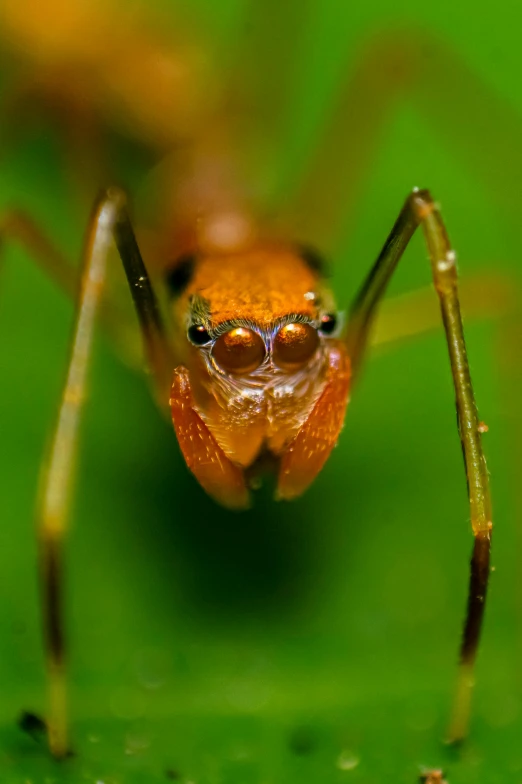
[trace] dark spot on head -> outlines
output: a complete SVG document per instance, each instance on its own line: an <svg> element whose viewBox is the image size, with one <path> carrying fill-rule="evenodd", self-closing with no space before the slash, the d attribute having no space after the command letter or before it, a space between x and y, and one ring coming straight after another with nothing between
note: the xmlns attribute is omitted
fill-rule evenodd
<svg viewBox="0 0 522 784"><path fill-rule="evenodd" d="M44 720L35 714L28 711L23 711L20 716L17 723L20 729L27 734L34 740L38 742L44 742L47 730Z"/></svg>
<svg viewBox="0 0 522 784"><path fill-rule="evenodd" d="M181 778L180 774L177 770L173 769L169 769L165 770L165 775L168 780L175 781L179 780Z"/></svg>
<svg viewBox="0 0 522 784"><path fill-rule="evenodd" d="M192 279L194 272L196 260L195 254L188 253L179 257L167 270L165 276L165 280L169 291L172 296L179 296L186 288Z"/></svg>
<svg viewBox="0 0 522 784"><path fill-rule="evenodd" d="M296 728L292 733L289 740L289 746L292 752L297 755L302 756L310 754L313 752L316 746L316 738L312 729L306 726L302 726Z"/></svg>
<svg viewBox="0 0 522 784"><path fill-rule="evenodd" d="M304 244L297 245L298 254L306 263L310 270L324 276L327 272L327 264L324 258L314 247Z"/></svg>

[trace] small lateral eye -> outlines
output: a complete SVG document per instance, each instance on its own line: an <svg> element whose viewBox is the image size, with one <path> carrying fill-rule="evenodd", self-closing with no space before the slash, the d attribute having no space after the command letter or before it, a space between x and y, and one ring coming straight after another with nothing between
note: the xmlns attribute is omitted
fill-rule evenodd
<svg viewBox="0 0 522 784"><path fill-rule="evenodd" d="M304 365L313 355L317 349L319 342L317 331L314 327L309 324L296 322L287 324L281 328L274 339L273 350L273 358L275 363L280 367L284 369L292 369Z"/></svg>
<svg viewBox="0 0 522 784"><path fill-rule="evenodd" d="M260 335L250 329L243 327L236 327L221 335L215 342L212 353L214 359L222 369L235 374L245 374L251 372L261 365L265 356L266 350L264 342Z"/></svg>
<svg viewBox="0 0 522 784"><path fill-rule="evenodd" d="M330 335L336 330L338 321L336 315L329 313L322 316L320 324L319 329L323 334Z"/></svg>
<svg viewBox="0 0 522 784"><path fill-rule="evenodd" d="M197 346L201 346L206 344L210 342L212 338L208 332L203 325L193 325L188 328L187 333L188 338L191 343Z"/></svg>

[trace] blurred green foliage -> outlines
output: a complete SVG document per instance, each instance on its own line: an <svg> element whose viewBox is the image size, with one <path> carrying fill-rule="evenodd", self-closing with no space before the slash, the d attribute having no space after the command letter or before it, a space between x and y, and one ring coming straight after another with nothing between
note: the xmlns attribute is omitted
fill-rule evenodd
<svg viewBox="0 0 522 784"><path fill-rule="evenodd" d="M522 776L520 662L519 503L517 344L505 322L469 322L467 331L473 376L482 417L491 428L485 440L496 514L492 583L480 656L470 739L457 751L443 745L464 608L472 542L450 375L442 331L374 354L355 393L341 440L325 470L305 497L290 505L274 503L265 490L249 513L232 514L215 507L187 473L169 425L157 414L144 381L119 364L101 338L97 346L84 424L73 528L67 544L67 608L71 658L71 715L75 756L60 764L15 725L22 708L44 713L45 699L33 518L39 466L62 381L73 309L18 248L7 247L1 280L0 625L2 636L0 663L0 778L3 783L103 782L109 784L173 781L200 784L416 782L421 767L443 767L451 784L513 782ZM457 156L405 105L387 129L359 199L356 230L339 244L334 280L339 302L347 303L370 266L411 185L428 186L440 201L459 257L462 279L483 272L508 272L516 283L521 252L519 224L483 186L482 172L463 171ZM296 168L314 145L320 121L360 42L378 29L402 22L418 24L443 36L500 95L522 112L519 5L501 0L494 7L478 2L340 4L332 0L315 6L295 56L296 85L287 127ZM73 207L58 138L39 129L14 146L2 148L1 205L19 204L31 211L73 258L78 256L84 226ZM201 4L206 32L219 28L224 47L241 30L242 4ZM430 281L425 249L416 237L392 290L407 291ZM281 164L288 165L288 147L281 149Z"/></svg>

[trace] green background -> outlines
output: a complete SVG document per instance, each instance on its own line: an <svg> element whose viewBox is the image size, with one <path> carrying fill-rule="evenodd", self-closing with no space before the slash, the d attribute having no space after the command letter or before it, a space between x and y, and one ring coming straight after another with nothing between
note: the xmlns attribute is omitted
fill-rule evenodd
<svg viewBox="0 0 522 784"><path fill-rule="evenodd" d="M1 279L0 541L0 780L7 783L100 782L115 784L177 780L189 784L416 782L422 767L443 767L451 784L515 782L522 778L522 706L520 684L520 421L517 380L520 342L510 317L468 321L467 330L472 371L481 415L491 428L485 439L493 490L496 525L490 598L479 659L470 739L457 751L442 744L455 674L472 542L450 375L442 331L374 352L353 398L339 446L307 495L292 504L277 504L261 491L251 512L236 515L216 508L186 471L170 427L157 413L143 379L121 365L101 338L97 344L84 424L73 528L67 544L67 611L71 658L71 716L75 756L60 764L15 725L21 709L45 711L45 688L39 618L33 513L39 466L62 381L73 309L20 250L8 247ZM509 276L515 293L522 248L517 170L518 150L474 122L468 132L485 150L473 168L463 165L451 131L441 137L407 101L393 113L359 193L353 229L337 242L333 283L340 303L348 303L374 258L412 185L428 186L440 201L465 279L481 273ZM500 98L522 115L520 5L502 0L493 5L460 1L342 4L331 0L314 5L291 59L296 79L286 117L285 139L274 167L290 178L314 148L322 118L365 40L393 24L422 25L448 42ZM0 204L25 206L72 257L77 258L85 225L73 207L58 136L44 135L40 125L1 150ZM247 7L224 2L203 8L200 24L224 52L241 33ZM391 289L397 294L429 283L429 270L420 238L415 239ZM503 192L490 189L489 168L502 159ZM133 183L141 168L131 161L121 176ZM483 107L485 118L497 109L494 103ZM121 160L130 158L128 145L121 145ZM522 124L510 128L514 140Z"/></svg>

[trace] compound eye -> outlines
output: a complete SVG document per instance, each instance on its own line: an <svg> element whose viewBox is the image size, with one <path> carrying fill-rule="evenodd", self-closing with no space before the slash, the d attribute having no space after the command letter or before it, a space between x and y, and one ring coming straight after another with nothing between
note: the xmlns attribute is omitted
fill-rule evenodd
<svg viewBox="0 0 522 784"><path fill-rule="evenodd" d="M306 364L313 355L317 349L319 342L318 334L315 328L309 324L303 323L289 323L282 327L276 335L273 346L273 358L275 363L280 367L284 369L292 369Z"/></svg>
<svg viewBox="0 0 522 784"><path fill-rule="evenodd" d="M211 336L204 326L200 325L193 325L188 328L187 332L187 336L189 340L193 345L200 346L207 344L211 341Z"/></svg>
<svg viewBox="0 0 522 784"><path fill-rule="evenodd" d="M251 372L262 364L266 351L264 342L260 336L252 330L244 327L237 327L220 336L213 346L212 355L214 359L222 369L235 374L245 374Z"/></svg>

